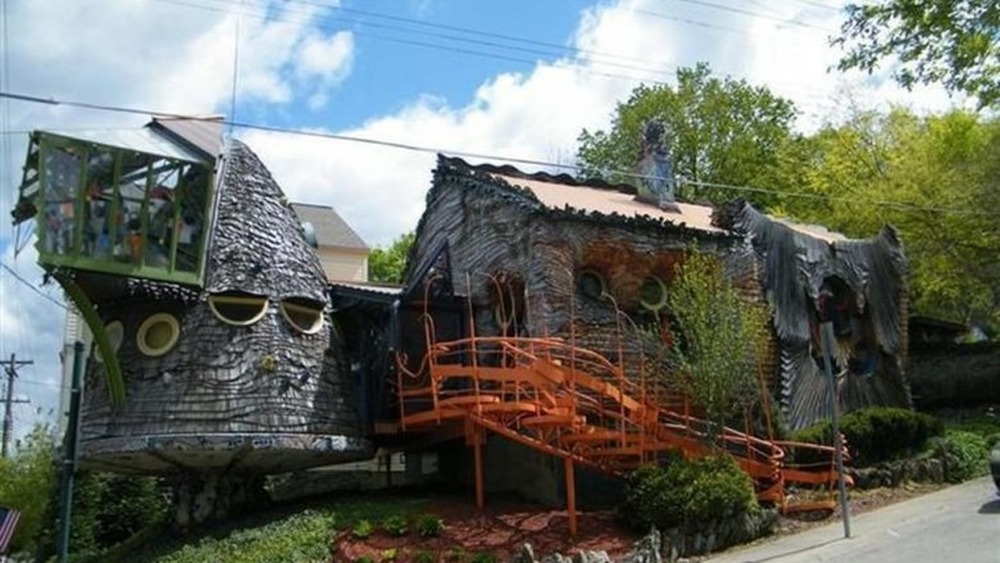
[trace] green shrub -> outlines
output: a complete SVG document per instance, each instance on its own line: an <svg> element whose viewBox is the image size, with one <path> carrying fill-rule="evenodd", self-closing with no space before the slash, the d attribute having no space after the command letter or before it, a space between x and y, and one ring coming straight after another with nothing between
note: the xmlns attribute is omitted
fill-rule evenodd
<svg viewBox="0 0 1000 563"><path fill-rule="evenodd" d="M440 535L443 530L444 524L441 518L429 513L425 513L419 515L416 519L415 526L418 534L422 537L435 537Z"/></svg>
<svg viewBox="0 0 1000 563"><path fill-rule="evenodd" d="M406 535L408 531L407 519L401 515L391 515L382 522L382 527L389 535L397 537Z"/></svg>
<svg viewBox="0 0 1000 563"><path fill-rule="evenodd" d="M976 413L962 412L949 418L946 414L943 417L949 430L959 430L974 433L988 439L993 436L1000 435L1000 418L983 413Z"/></svg>
<svg viewBox="0 0 1000 563"><path fill-rule="evenodd" d="M438 560L432 552L424 550L416 553L413 558L413 563L437 563Z"/></svg>
<svg viewBox="0 0 1000 563"><path fill-rule="evenodd" d="M308 509L258 527L232 530L228 532L204 536L196 541L190 539L179 549L167 555L155 558L156 563L203 563L207 561L224 561L228 563L308 563L318 561L329 561L331 557L331 537L336 517L331 511ZM131 562L151 559L141 559L134 554L123 560Z"/></svg>
<svg viewBox="0 0 1000 563"><path fill-rule="evenodd" d="M368 555L364 555L359 557L355 560L355 563L376 563L373 557Z"/></svg>
<svg viewBox="0 0 1000 563"><path fill-rule="evenodd" d="M914 455L924 449L929 439L943 434L944 426L940 420L927 414L900 408L875 407L847 413L840 420L840 433L845 437L853 465L861 467ZM833 445L831 423L825 421L791 434L791 441L828 445ZM819 463L831 461L828 455L801 449L794 457L795 463Z"/></svg>
<svg viewBox="0 0 1000 563"><path fill-rule="evenodd" d="M499 558L494 554L490 552L484 552L476 555L471 559L471 563L499 563Z"/></svg>
<svg viewBox="0 0 1000 563"><path fill-rule="evenodd" d="M665 467L647 466L635 471L627 478L623 503L620 510L627 523L639 531L646 531L652 526L663 529L681 526L691 529L724 517L754 512L758 509L751 480L727 455L691 461L675 459L667 463Z"/></svg>
<svg viewBox="0 0 1000 563"><path fill-rule="evenodd" d="M389 548L382 551L380 555L380 561L384 563L392 562L397 560L398 552L397 548Z"/></svg>
<svg viewBox="0 0 1000 563"><path fill-rule="evenodd" d="M948 482L957 483L983 475L988 471L988 460L991 445L981 436L974 433L962 431L949 431L944 436L933 441L930 448L930 455L943 461L945 477Z"/></svg>
<svg viewBox="0 0 1000 563"><path fill-rule="evenodd" d="M366 539L372 535L375 530L374 525L367 519L360 520L353 526L352 531L353 536L360 539Z"/></svg>

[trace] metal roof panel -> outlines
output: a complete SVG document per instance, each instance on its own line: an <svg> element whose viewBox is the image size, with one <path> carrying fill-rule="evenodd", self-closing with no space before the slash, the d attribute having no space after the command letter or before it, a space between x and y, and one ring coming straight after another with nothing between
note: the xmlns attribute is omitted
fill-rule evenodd
<svg viewBox="0 0 1000 563"><path fill-rule="evenodd" d="M205 163L206 158L194 150L150 128L134 129L76 130L70 131L48 130L41 133L49 134L76 140L144 153L182 161Z"/></svg>

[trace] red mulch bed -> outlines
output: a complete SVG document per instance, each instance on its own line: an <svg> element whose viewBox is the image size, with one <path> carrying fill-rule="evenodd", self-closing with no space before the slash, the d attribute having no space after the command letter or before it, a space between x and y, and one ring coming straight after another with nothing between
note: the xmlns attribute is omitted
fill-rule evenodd
<svg viewBox="0 0 1000 563"><path fill-rule="evenodd" d="M491 553L503 561L509 560L524 543L531 543L537 558L556 552L568 555L580 550L604 550L614 558L624 555L629 551L637 536L621 525L613 511L578 512L578 538L574 540L569 536L568 517L565 510L552 510L535 504L505 500L489 500L482 511L477 510L473 502L465 498L443 499L433 499L426 507L426 511L443 518L444 530L438 538L422 538L413 531L402 537L392 537L380 530L365 540L354 539L349 530L340 533L335 539L334 562L351 562L364 555L369 555L376 562L382 561L386 550L396 549L395 562L410 562L419 552L430 552L440 561L466 561L476 554Z"/></svg>
<svg viewBox="0 0 1000 563"><path fill-rule="evenodd" d="M429 552L440 562L466 562L479 553L491 553L501 561L508 561L524 543L531 543L537 559L558 552L568 556L579 550L604 550L614 559L624 556L639 537L621 524L614 511L578 512L579 535L576 540L570 538L567 515L564 510L553 510L533 503L496 499L488 500L482 512L476 509L473 501L464 497L443 497L432 499L424 509L444 520L444 532L436 538L422 538L413 531L403 537L392 537L380 530L364 541L354 538L349 530L340 532L335 538L334 563L350 563L367 554L374 562L389 561L384 557L386 550L396 549L394 562L409 563L418 553ZM911 484L904 487L851 492L851 514L859 514L946 487L942 484ZM815 526L835 521L840 512L838 508L832 516L828 512L799 514L781 518L775 532L777 536L793 534Z"/></svg>

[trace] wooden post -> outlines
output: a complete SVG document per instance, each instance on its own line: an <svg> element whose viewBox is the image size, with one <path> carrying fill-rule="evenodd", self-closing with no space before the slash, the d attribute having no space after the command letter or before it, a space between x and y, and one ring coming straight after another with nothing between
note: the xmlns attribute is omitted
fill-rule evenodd
<svg viewBox="0 0 1000 563"><path fill-rule="evenodd" d="M566 485L567 509L569 523L570 535L575 538L577 535L577 516L576 509L575 486L574 464L572 458L565 458L564 463L565 467Z"/></svg>
<svg viewBox="0 0 1000 563"><path fill-rule="evenodd" d="M484 507L484 491L482 457L482 441L480 438L480 433L476 432L473 436L474 444L474 460L475 482L476 503L478 509L482 510Z"/></svg>

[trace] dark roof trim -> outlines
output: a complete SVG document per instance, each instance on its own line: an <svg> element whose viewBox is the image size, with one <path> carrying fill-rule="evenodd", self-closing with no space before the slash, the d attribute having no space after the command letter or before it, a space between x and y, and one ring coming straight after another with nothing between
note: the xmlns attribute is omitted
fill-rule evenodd
<svg viewBox="0 0 1000 563"><path fill-rule="evenodd" d="M566 173L552 174L546 172L526 173L511 165L496 165L488 164L472 165L460 158L447 156L439 154L438 163L439 167L451 167L465 170L469 173L479 172L483 174L491 175L495 174L517 178L565 185L586 187L623 193L630 195L637 195L638 191L635 187L628 184L613 184L599 178L589 179L582 181Z"/></svg>
<svg viewBox="0 0 1000 563"><path fill-rule="evenodd" d="M607 214L598 211L578 209L570 206L560 209L550 208L540 201L530 189L514 185L495 175L501 175L529 180L590 188L633 195L638 191L632 186L625 184L613 184L597 179L580 181L566 174L553 175L545 172L527 174L510 165L498 166L488 164L472 165L457 157L449 157L439 154L438 166L434 173L434 186L447 181L467 187L493 189L495 193L528 213L542 215L554 220L584 221L614 227L647 228L692 236L697 238L717 240L734 240L740 238L739 234L728 232L712 232L689 227L684 223L672 223L661 218L646 215L627 216L616 213Z"/></svg>
<svg viewBox="0 0 1000 563"><path fill-rule="evenodd" d="M331 283L329 287L330 296L335 308L351 302L364 302L389 307L399 298L403 288L399 287L372 286L370 289L356 283L348 284Z"/></svg>

